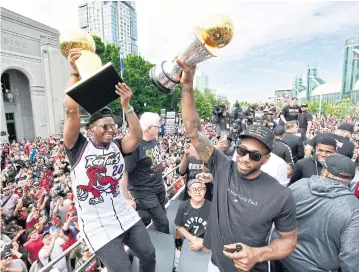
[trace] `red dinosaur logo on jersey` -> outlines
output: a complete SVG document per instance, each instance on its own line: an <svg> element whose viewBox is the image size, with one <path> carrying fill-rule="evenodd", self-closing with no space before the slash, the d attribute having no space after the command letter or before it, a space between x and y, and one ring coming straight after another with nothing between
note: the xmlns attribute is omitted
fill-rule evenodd
<svg viewBox="0 0 359 272"><path fill-rule="evenodd" d="M77 186L77 197L79 201L85 201L88 197L88 193L91 193L93 196L93 198L89 199L89 205L95 205L104 202L103 197L100 195L103 193L112 193L115 198L119 193L117 189L118 184L118 180L116 180L110 176L106 176L107 171L106 167L94 166L87 169L86 173L89 179L89 185L81 185Z"/></svg>

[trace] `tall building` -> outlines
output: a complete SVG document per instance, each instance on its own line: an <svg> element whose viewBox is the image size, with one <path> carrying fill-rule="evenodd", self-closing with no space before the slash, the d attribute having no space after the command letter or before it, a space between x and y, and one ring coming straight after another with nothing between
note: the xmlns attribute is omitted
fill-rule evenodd
<svg viewBox="0 0 359 272"><path fill-rule="evenodd" d="M317 67L311 68L312 67L308 67L307 72L307 84L306 95L306 99L309 100L313 90L317 87L323 84L325 84L325 81L318 77L317 74L318 74Z"/></svg>
<svg viewBox="0 0 359 272"><path fill-rule="evenodd" d="M137 37L137 21L136 6L134 1L88 1L78 6L79 22L80 27L90 33L90 34L99 36L104 43L112 43L121 48L121 52L125 56L129 54L138 54Z"/></svg>
<svg viewBox="0 0 359 272"><path fill-rule="evenodd" d="M210 89L209 88L209 80L208 76L204 74L201 72L197 72L194 79L194 88L200 90Z"/></svg>
<svg viewBox="0 0 359 272"><path fill-rule="evenodd" d="M351 37L353 38L346 39L345 43L344 60L343 70L342 87L342 95L350 94L348 93L353 90L356 82L359 78L359 56L358 52L359 48L359 37Z"/></svg>

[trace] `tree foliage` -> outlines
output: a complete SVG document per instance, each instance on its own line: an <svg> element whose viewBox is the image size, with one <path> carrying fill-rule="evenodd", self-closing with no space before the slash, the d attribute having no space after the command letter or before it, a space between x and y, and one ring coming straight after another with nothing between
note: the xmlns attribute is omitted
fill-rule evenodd
<svg viewBox="0 0 359 272"><path fill-rule="evenodd" d="M323 101L320 107L320 103L317 101L310 101L306 104L308 104L308 111L313 113L317 113L319 108L321 107L321 114L326 115L333 115L337 117L338 118L345 118L349 116L359 117L359 114L356 106L347 98L345 98L340 101L330 102Z"/></svg>

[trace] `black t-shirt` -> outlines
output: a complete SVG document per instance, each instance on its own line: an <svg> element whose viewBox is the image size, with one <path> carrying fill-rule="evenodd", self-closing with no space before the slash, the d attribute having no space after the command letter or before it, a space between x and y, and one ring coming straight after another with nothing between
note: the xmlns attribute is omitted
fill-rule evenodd
<svg viewBox="0 0 359 272"><path fill-rule="evenodd" d="M282 110L282 115L285 117L286 121L291 121L298 120L298 116L300 112L301 114L301 108L297 105L293 106L287 105Z"/></svg>
<svg viewBox="0 0 359 272"><path fill-rule="evenodd" d="M214 194L211 209L209 222L205 237L204 246L212 250L212 262L218 267L220 271L235 271L233 261L223 255L223 246L226 245L241 242L252 247L262 247L267 245L266 239L274 222L276 229L280 232L289 232L295 230L297 226L296 217L296 206L290 189L281 185L276 179L263 172L255 179L249 180L242 178L238 172L236 162L230 160L221 152L215 149L213 153L207 164L206 164L213 176L214 180ZM251 272L267 271L267 262L255 264Z"/></svg>
<svg viewBox="0 0 359 272"><path fill-rule="evenodd" d="M303 129L305 133L306 131L308 126L308 122L313 120L312 114L308 112L306 112L299 114L298 120L299 122L299 128Z"/></svg>
<svg viewBox="0 0 359 272"><path fill-rule="evenodd" d="M160 149L157 144L156 140L146 141L143 140L137 147L136 150L129 155L125 157L125 169L128 173L128 189L131 191L136 191L147 192L152 194L156 194L161 192L165 190L164 183L162 177L162 173L163 169L162 160Z"/></svg>
<svg viewBox="0 0 359 272"><path fill-rule="evenodd" d="M307 144L315 148L318 144L320 138L324 136L329 137L327 136L331 137L335 139L337 143L337 152L341 154L350 158L350 160L353 156L354 152L354 144L348 139L339 135L332 133L321 133L319 134L318 134L307 142Z"/></svg>
<svg viewBox="0 0 359 272"><path fill-rule="evenodd" d="M175 220L175 225L184 227L188 232L197 237L203 238L208 224L208 220L210 211L210 207L211 201L206 200L201 208L196 209L191 206L191 200L186 200L181 203L178 208Z"/></svg>

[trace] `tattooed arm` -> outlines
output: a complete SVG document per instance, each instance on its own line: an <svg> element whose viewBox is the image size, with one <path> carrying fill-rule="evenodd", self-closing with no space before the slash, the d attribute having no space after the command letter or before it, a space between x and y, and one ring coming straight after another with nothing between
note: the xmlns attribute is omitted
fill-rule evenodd
<svg viewBox="0 0 359 272"><path fill-rule="evenodd" d="M197 152L200 159L206 163L212 155L214 148L212 144L204 132L201 131L201 126L199 117L195 107L195 102L193 86L193 79L195 72L195 66L189 66L185 64L179 60L177 60L177 64L183 69L181 80L182 86L182 116L185 128L190 139Z"/></svg>

